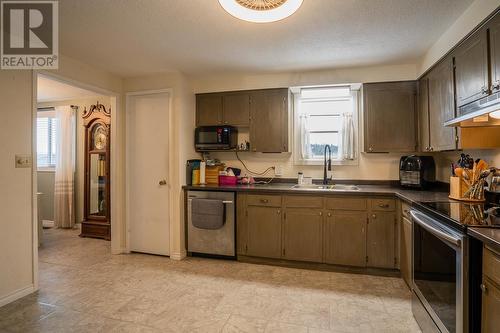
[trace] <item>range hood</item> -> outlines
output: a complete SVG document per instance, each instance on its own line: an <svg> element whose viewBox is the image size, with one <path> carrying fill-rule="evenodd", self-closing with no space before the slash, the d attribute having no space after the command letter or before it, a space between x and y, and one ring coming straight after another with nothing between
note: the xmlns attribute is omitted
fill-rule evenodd
<svg viewBox="0 0 500 333"><path fill-rule="evenodd" d="M449 120L444 123L444 126L457 127L473 127L496 126L500 126L500 92L497 92L481 99L458 108L458 115L456 118Z"/></svg>

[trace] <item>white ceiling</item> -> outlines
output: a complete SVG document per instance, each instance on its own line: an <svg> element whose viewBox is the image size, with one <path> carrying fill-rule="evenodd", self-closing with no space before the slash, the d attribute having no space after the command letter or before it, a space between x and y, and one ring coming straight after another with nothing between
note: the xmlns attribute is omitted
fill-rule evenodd
<svg viewBox="0 0 500 333"><path fill-rule="evenodd" d="M282 21L264 24L250 23L238 20L225 12L216 0L151 0L147 1L117 0L62 0L60 4L60 49L61 53L107 70L123 77L170 71L180 71L193 76L225 72L250 72L293 71L368 65L414 63L465 10L474 0L305 0L297 13Z"/></svg>
<svg viewBox="0 0 500 333"><path fill-rule="evenodd" d="M39 74L37 82L37 102L41 102L69 100L80 99L100 96L97 93L66 84L46 77Z"/></svg>

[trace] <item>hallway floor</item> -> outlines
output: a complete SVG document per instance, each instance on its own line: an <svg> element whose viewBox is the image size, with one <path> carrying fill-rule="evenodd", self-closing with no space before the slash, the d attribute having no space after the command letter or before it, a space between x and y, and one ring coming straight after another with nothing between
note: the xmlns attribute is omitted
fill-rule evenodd
<svg viewBox="0 0 500 333"><path fill-rule="evenodd" d="M44 229L44 243L39 252L40 291L0 308L0 332L268 332L420 332L411 312L410 293L401 279L294 269L216 260L191 258L183 261L174 261L164 257L139 254L110 256L110 242L78 237L78 230L66 230Z"/></svg>

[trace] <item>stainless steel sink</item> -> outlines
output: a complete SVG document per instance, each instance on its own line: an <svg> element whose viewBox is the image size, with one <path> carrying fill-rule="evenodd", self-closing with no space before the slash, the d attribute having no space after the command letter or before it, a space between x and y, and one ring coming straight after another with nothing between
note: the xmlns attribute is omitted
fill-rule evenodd
<svg viewBox="0 0 500 333"><path fill-rule="evenodd" d="M358 186L354 185L344 185L340 184L330 185L302 184L302 185L297 184L297 185L292 186L292 189L313 190L320 190L341 191L359 191L360 189Z"/></svg>

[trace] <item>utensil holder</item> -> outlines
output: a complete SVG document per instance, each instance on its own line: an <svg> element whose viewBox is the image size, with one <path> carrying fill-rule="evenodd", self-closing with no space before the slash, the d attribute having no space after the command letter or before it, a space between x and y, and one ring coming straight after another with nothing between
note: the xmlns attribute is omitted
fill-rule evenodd
<svg viewBox="0 0 500 333"><path fill-rule="evenodd" d="M468 191L470 187L461 176L454 176L450 177L450 191L449 198L451 199L468 202L485 202L484 197L482 198L474 198L464 197L466 196L464 194Z"/></svg>

